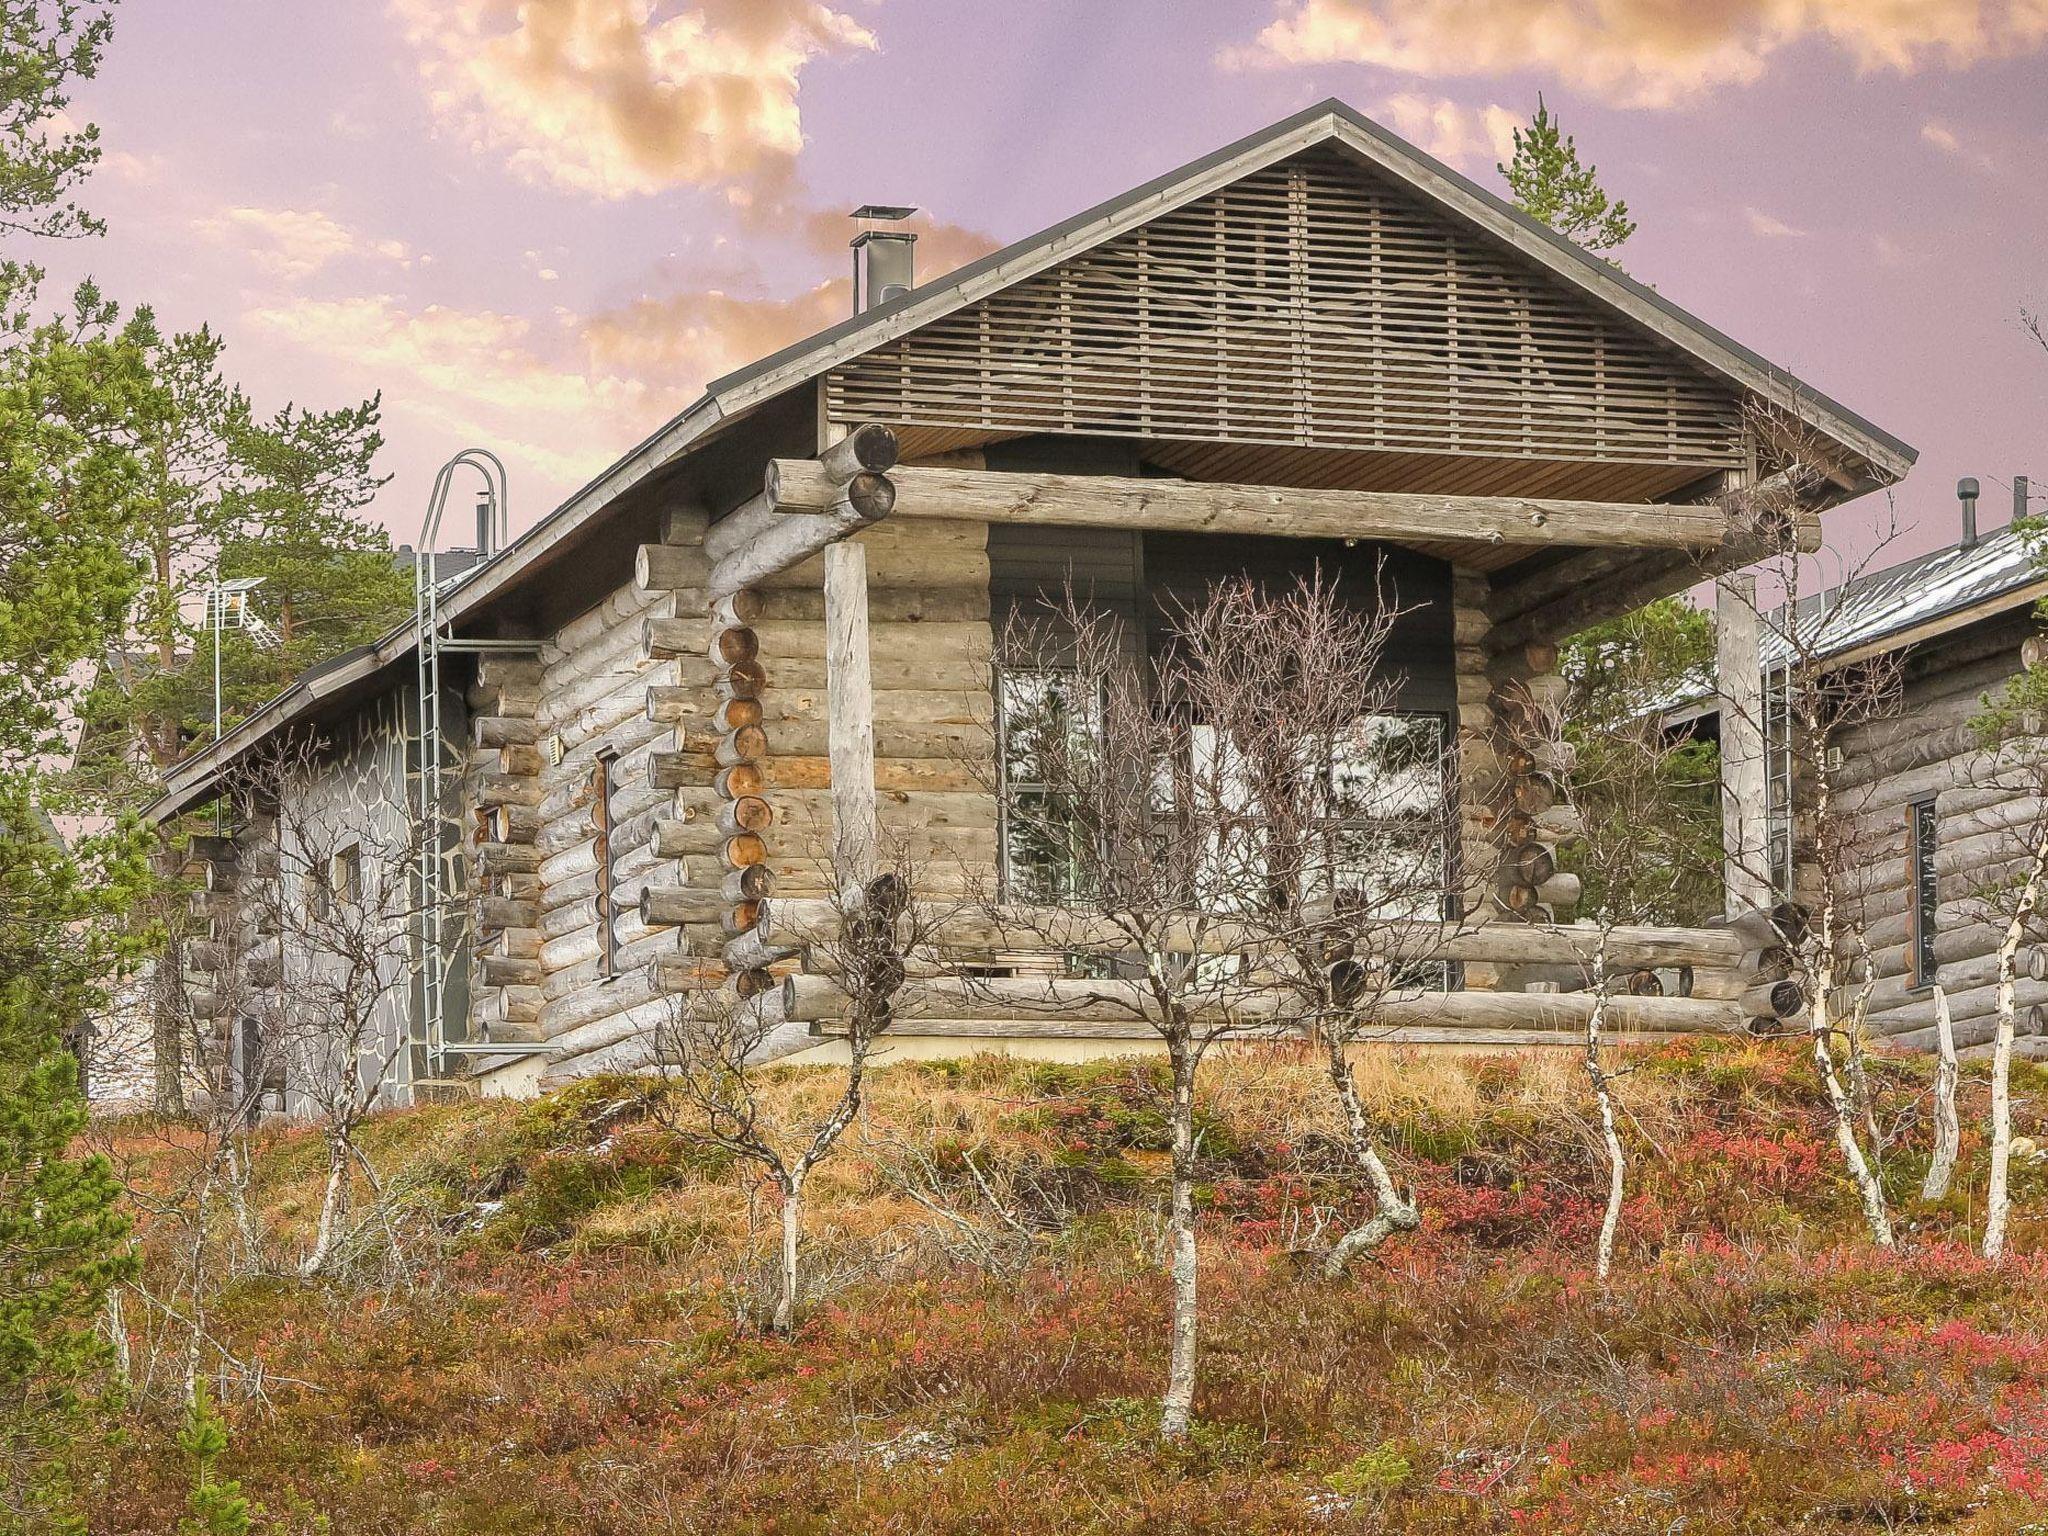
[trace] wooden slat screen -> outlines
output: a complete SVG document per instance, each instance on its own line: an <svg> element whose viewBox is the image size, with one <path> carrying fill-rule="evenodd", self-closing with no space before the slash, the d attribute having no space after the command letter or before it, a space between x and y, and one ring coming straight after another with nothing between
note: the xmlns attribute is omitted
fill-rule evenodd
<svg viewBox="0 0 2048 1536"><path fill-rule="evenodd" d="M1743 462L1739 396L1661 343L1480 236L1455 227L1412 197L1325 151L1269 168L856 359L828 379L828 409L835 418L1009 433L1058 432L1332 448L1731 467Z"/></svg>

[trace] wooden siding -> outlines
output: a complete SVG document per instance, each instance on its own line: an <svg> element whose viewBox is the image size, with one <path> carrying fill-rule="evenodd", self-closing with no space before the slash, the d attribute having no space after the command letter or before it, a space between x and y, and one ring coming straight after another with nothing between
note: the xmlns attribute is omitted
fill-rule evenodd
<svg viewBox="0 0 2048 1536"><path fill-rule="evenodd" d="M2026 614L2009 614L1916 651L1908 660L1900 713L1845 734L1836 784L1854 835L1845 892L1867 933L1877 979L1871 995L1869 1025L1873 1034L1912 1048L1931 1048L1934 1022L1933 992L1913 974L1914 909L1909 808L1931 798L1935 809L1935 977L1950 998L1959 1046L1965 1049L1988 1042L1994 1025L1995 956L2000 926L1988 918L1980 893L2024 856L2039 810L2023 789L2025 775L1996 774L1967 723L2019 670L2019 645L2036 627ZM2048 1003L2048 985L2021 977L2016 990L2022 1045L2037 1032L2036 1011Z"/></svg>
<svg viewBox="0 0 2048 1536"><path fill-rule="evenodd" d="M827 378L827 409L835 421L873 420L995 433L1067 433L1334 449L1736 468L1743 462L1741 409L1736 394L1677 353L1484 239L1332 154L1320 151L1274 166L864 355Z"/></svg>

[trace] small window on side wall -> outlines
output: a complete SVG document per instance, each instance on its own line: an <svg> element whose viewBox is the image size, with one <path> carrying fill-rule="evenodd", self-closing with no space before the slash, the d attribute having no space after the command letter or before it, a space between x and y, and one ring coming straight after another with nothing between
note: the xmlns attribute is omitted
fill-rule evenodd
<svg viewBox="0 0 2048 1536"><path fill-rule="evenodd" d="M334 897L342 903L351 905L360 904L364 896L362 855L359 845L351 844L338 851L332 859L329 883Z"/></svg>
<svg viewBox="0 0 2048 1536"><path fill-rule="evenodd" d="M600 938L600 975L613 980L618 974L618 947L613 899L614 867L612 844L613 781L617 753L608 749L597 756L592 769L591 798L595 837L596 892L594 903Z"/></svg>
<svg viewBox="0 0 2048 1536"><path fill-rule="evenodd" d="M1913 920L1910 938L1913 985L1930 986L1937 980L1937 962L1934 948L1937 924L1938 880L1936 868L1937 824L1935 801L1931 798L1909 804L1907 811L1909 893Z"/></svg>

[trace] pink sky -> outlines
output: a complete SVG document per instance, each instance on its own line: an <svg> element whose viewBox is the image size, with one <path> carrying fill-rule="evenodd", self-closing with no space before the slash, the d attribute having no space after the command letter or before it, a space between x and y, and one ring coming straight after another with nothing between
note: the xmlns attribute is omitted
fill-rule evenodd
<svg viewBox="0 0 2048 1536"><path fill-rule="evenodd" d="M45 254L56 283L92 272L114 296L226 332L231 370L265 404L331 405L382 388L393 478L375 508L400 541L414 537L433 469L458 447L488 445L510 463L514 528L523 528L730 368L837 319L847 306L844 212L862 201L917 203L938 223L919 245L924 275L1042 226L1331 94L1484 180L1540 89L1643 226L1621 257L1637 277L1921 449L1921 463L1897 497L1906 554L1952 538L1957 475L1982 478L1987 526L2003 523L2015 471L2048 490L2048 357L2020 332L2019 309L2048 307L2048 0L1298 0L1245 4L1155 0L709 0L366 0L321 7L261 0L128 0L102 78L80 92L71 115L100 122L108 155L85 200L111 223L107 238ZM1869 503L1836 514L1835 539L1855 546Z"/></svg>

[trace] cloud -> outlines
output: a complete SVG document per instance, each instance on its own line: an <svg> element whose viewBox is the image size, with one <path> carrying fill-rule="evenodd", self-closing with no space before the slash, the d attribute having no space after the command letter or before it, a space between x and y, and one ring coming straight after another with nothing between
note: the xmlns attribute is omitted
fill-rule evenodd
<svg viewBox="0 0 2048 1536"><path fill-rule="evenodd" d="M193 221L195 230L215 242L241 248L258 267L274 276L288 280L304 278L346 257L365 257L408 266L412 260L409 248L398 240L365 238L319 209L276 209L236 205Z"/></svg>
<svg viewBox="0 0 2048 1536"><path fill-rule="evenodd" d="M1921 127L1920 136L1924 142L1943 153L1961 160L1981 170L1992 170L1994 162L1989 154L1966 146L1958 134L1940 120L1929 120Z"/></svg>
<svg viewBox="0 0 2048 1536"><path fill-rule="evenodd" d="M1769 213L1752 206L1743 208L1743 215L1752 233L1760 238L1770 239L1803 238L1806 232Z"/></svg>
<svg viewBox="0 0 2048 1536"><path fill-rule="evenodd" d="M1473 109L1447 99L1406 92L1389 97L1380 102L1374 115L1393 131L1435 157L1463 168L1486 170L1513 157L1513 133L1523 120L1498 104Z"/></svg>
<svg viewBox="0 0 2048 1536"><path fill-rule="evenodd" d="M388 293L261 305L243 315L245 325L277 340L347 363L383 392L394 408L452 441L483 442L517 455L524 464L557 485L577 483L632 441L655 409L641 380L589 366L576 317L560 314L536 319L493 311L437 305L414 307Z"/></svg>
<svg viewBox="0 0 2048 1536"><path fill-rule="evenodd" d="M873 49L875 36L848 15L819 0L701 0L684 7L667 0L389 0L420 56L420 69L435 116L481 151L496 153L521 178L611 200L682 186L786 177L803 142L798 107L799 74L812 59Z"/></svg>
<svg viewBox="0 0 2048 1536"><path fill-rule="evenodd" d="M1860 69L1910 73L1934 63L1963 68L1984 59L2031 52L2048 42L2048 7L2039 0L1281 0L1280 12L1251 45L1226 51L1225 62L1240 66L1310 65L1351 61L1428 76L1531 74L1552 78L1617 105L1673 107L1722 86L1749 84L1762 76L1772 55L1804 39L1822 40L1846 52Z"/></svg>
<svg viewBox="0 0 2048 1536"><path fill-rule="evenodd" d="M761 293L751 272L736 271L725 284L707 283L702 270L653 272L636 297L586 312L562 306L533 316L451 305L416 304L386 291L323 299L277 297L244 313L243 324L269 338L325 357L354 371L351 387L382 389L394 425L445 442L484 442L517 460L526 474L555 489L580 484L660 423L690 404L710 380L841 320L851 308L851 279L839 274L793 294ZM992 246L988 236L920 218L920 265L925 276L936 276ZM842 216L813 210L786 227L806 249L831 254L823 269L839 273L851 224ZM530 266L543 252L523 252Z"/></svg>

